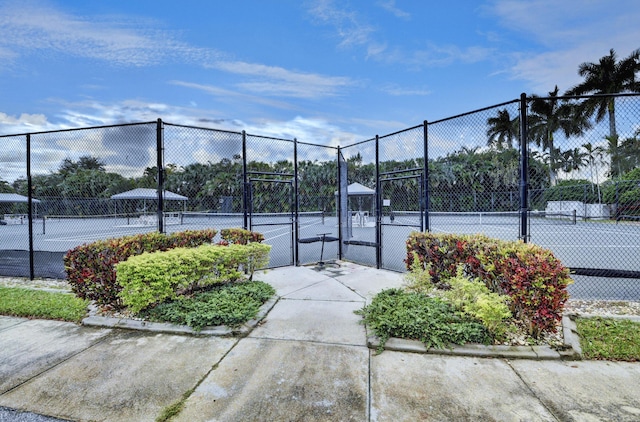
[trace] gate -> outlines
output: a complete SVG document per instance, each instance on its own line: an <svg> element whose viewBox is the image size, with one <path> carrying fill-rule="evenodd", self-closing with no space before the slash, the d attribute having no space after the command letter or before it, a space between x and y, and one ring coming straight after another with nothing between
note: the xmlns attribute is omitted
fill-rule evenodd
<svg viewBox="0 0 640 422"><path fill-rule="evenodd" d="M397 271L405 271L404 260L406 253L405 242L412 231L424 231L425 224L424 189L424 178L423 169L418 168L398 170L380 174L379 185L379 191L381 216L379 225L380 235L380 264L381 268Z"/></svg>
<svg viewBox="0 0 640 422"><path fill-rule="evenodd" d="M294 236L295 220L294 193L293 175L282 173L248 172L249 177L247 186L248 198L248 221L250 230L262 233L265 237L264 243L271 245L269 268L294 265L294 248L295 240Z"/></svg>

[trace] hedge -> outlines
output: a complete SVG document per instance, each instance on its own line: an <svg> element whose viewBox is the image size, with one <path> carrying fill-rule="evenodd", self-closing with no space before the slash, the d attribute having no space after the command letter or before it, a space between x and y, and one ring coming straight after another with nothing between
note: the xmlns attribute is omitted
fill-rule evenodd
<svg viewBox="0 0 640 422"><path fill-rule="evenodd" d="M244 270L251 275L256 268L265 266L268 262L270 245L251 243L246 245L232 244L228 246L206 245L195 248L178 248L163 252L144 253L140 255L131 257L127 260L116 265L117 281L122 288L119 293L122 303L135 313L152 305L176 298L180 292L193 291L195 287L201 287L235 281L244 278Z"/></svg>
<svg viewBox="0 0 640 422"><path fill-rule="evenodd" d="M480 278L492 292L511 296L511 313L526 323L532 336L537 337L543 332L554 332L562 316L563 307L568 297L567 287L572 281L569 276L569 272L550 251L535 245L518 242L503 241L489 238L483 235L465 235L422 233L413 232L407 241L407 257L405 261L409 269L413 263L415 254L424 269L430 264L430 273L434 284L445 283L447 279L456 276L456 268L463 263L467 276Z"/></svg>
<svg viewBox="0 0 640 422"><path fill-rule="evenodd" d="M75 294L80 298L92 300L101 305L121 306L119 295L121 288L116 282L116 264L132 256L139 255L144 252L163 251L179 247L196 247L204 244L211 243L217 231L213 229L179 232L167 235L155 232L102 240L78 246L68 251L64 257L64 263L67 274L67 280Z"/></svg>

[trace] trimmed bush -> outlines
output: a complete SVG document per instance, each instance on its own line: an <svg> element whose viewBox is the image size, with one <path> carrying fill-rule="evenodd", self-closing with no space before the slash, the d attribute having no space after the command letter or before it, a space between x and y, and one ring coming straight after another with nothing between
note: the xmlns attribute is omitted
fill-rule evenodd
<svg viewBox="0 0 640 422"><path fill-rule="evenodd" d="M230 244L241 244L245 245L249 243L261 243L264 239L264 235L258 232L254 232L247 230L239 228L228 228L226 229L222 229L220 232L222 240L221 244L227 245Z"/></svg>
<svg viewBox="0 0 640 422"><path fill-rule="evenodd" d="M530 336L537 337L543 332L555 332L558 322L561 318L564 304L568 298L567 286L572 282L569 276L569 272L551 252L536 245L492 239L482 235L462 235L423 233L413 232L407 241L407 268L413 268L415 259L419 260L420 266L424 269L428 268L431 279L436 286L457 275L458 266L463 265L465 275L474 278L480 278L492 292L511 296L511 313L527 324Z"/></svg>
<svg viewBox="0 0 640 422"><path fill-rule="evenodd" d="M247 245L234 244L227 246L205 245L195 248L178 248L162 252L145 253L131 257L127 260L116 265L117 282L121 287L119 295L123 304L135 313L152 305L176 298L179 292L192 291L196 288L235 281L244 278L244 271L252 273L254 269L266 265L271 246L257 243L252 243Z"/></svg>
<svg viewBox="0 0 640 422"><path fill-rule="evenodd" d="M178 247L195 247L212 242L217 230L208 229L195 231L185 231L167 235L156 232L97 241L89 244L81 245L68 251L64 257L64 263L67 274L67 278L73 292L80 298L92 300L101 305L110 305L117 308L121 306L119 295L121 288L116 282L116 264L132 256L139 255L144 252L163 251Z"/></svg>

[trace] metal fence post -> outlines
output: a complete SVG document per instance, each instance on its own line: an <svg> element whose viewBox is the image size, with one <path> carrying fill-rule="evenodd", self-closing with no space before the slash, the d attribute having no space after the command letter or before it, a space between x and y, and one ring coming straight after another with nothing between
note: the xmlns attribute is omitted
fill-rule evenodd
<svg viewBox="0 0 640 422"><path fill-rule="evenodd" d="M248 221L248 206L247 177L247 156L246 135L246 131L242 130L242 156L243 172L242 179L243 177L242 190L242 199L243 221L243 229L248 230L249 226Z"/></svg>
<svg viewBox="0 0 640 422"><path fill-rule="evenodd" d="M299 196L298 173L298 163L297 144L297 140L298 139L294 138L294 203L294 237L293 241L294 249L294 258L295 266L300 266L299 257L299 247L298 243L299 237Z"/></svg>
<svg viewBox="0 0 640 422"><path fill-rule="evenodd" d="M423 185L424 193L424 228L420 229L428 232L430 231L429 210L430 210L429 187L429 180L428 157L428 123L426 119L423 123L423 146L424 150L423 154L424 160L424 187Z"/></svg>
<svg viewBox="0 0 640 422"><path fill-rule="evenodd" d="M376 268L381 269L382 252L381 237L381 225L382 221L381 214L381 205L382 197L380 181L379 161L379 136L376 134L375 141L375 167L376 187L375 202L376 224L375 240L376 246Z"/></svg>
<svg viewBox="0 0 640 422"><path fill-rule="evenodd" d="M29 272L31 281L35 278L34 259L33 230L33 215L32 211L33 203L33 190L31 172L31 138L30 134L26 134L26 150L27 154L26 158L28 199L28 218L29 222L28 226L29 246Z"/></svg>
<svg viewBox="0 0 640 422"><path fill-rule="evenodd" d="M336 210L338 226L338 258L341 260L343 257L343 250L342 245L343 241L342 224L342 192L341 188L342 184L342 179L341 148L339 145L337 148L337 189L337 199Z"/></svg>
<svg viewBox="0 0 640 422"><path fill-rule="evenodd" d="M528 230L528 210L529 206L528 201L528 187L529 183L528 152L527 127L527 98L525 93L522 93L520 97L520 150L521 154L520 163L520 238L526 243L529 235Z"/></svg>
<svg viewBox="0 0 640 422"><path fill-rule="evenodd" d="M158 203L157 208L158 230L160 233L164 233L164 205L163 201L164 181L164 173L163 152L164 144L163 146L162 131L163 128L162 121L159 117L157 120L156 133L157 164L157 189Z"/></svg>

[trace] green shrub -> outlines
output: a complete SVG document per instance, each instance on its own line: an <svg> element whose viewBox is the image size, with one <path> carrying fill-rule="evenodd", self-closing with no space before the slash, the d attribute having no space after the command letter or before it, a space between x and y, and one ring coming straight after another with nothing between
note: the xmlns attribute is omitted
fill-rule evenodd
<svg viewBox="0 0 640 422"><path fill-rule="evenodd" d="M431 292L434 288L434 286L430 272L431 268L430 262L426 264L424 269L417 255L414 251L413 253L413 260L408 271L404 276L407 291L426 293Z"/></svg>
<svg viewBox="0 0 640 422"><path fill-rule="evenodd" d="M228 228L226 229L222 229L220 233L223 240L222 244L226 245L231 244L238 244L259 243L265 240L263 234L239 228Z"/></svg>
<svg viewBox="0 0 640 422"><path fill-rule="evenodd" d="M122 306L119 298L120 286L116 282L116 264L132 256L139 255L144 252L163 251L178 247L194 247L211 242L217 231L212 229L194 231L185 231L167 235L156 232L97 241L89 244L81 245L68 251L63 258L68 281L74 293L80 298L92 300L101 305L110 305L117 308Z"/></svg>
<svg viewBox="0 0 640 422"><path fill-rule="evenodd" d="M551 252L536 245L492 239L482 235L464 235L421 233L413 232L407 241L407 268L418 265L424 269L428 268L433 283L437 284L456 276L458 266L462 264L466 275L475 278L480 278L491 291L498 294L507 294L511 299L511 311L514 316L522 320L528 327L530 335L537 337L543 332L554 332L561 318L564 304L569 297L566 288L572 281L569 276L569 272ZM413 263L417 259L419 264Z"/></svg>
<svg viewBox="0 0 640 422"><path fill-rule="evenodd" d="M228 246L206 245L195 248L178 248L163 252L145 253L132 257L116 265L117 283L122 287L119 295L123 304L136 313L151 305L176 298L180 291L191 291L198 287L235 281L244 277L244 271L251 272L258 266L263 266L268 257L271 246L257 243L247 245L233 244Z"/></svg>
<svg viewBox="0 0 640 422"><path fill-rule="evenodd" d="M181 296L174 301L163 303L157 306L143 311L140 315L153 321L168 322L181 325L187 325L196 330L200 330L204 327L209 326L225 325L233 327L242 324L256 316L260 306L275 294L275 290L268 284L258 281L249 281L247 282L237 283L214 286L212 290L197 294L192 297Z"/></svg>
<svg viewBox="0 0 640 422"><path fill-rule="evenodd" d="M456 308L460 309L468 315L481 321L486 328L496 337L502 337L507 331L509 324L505 321L512 316L507 303L510 297L491 292L479 278L471 279L463 274L463 268L462 264L458 269L457 275L447 280L450 288L445 290L440 290L442 296L453 304Z"/></svg>
<svg viewBox="0 0 640 422"><path fill-rule="evenodd" d="M363 316L363 323L373 330L380 340L379 353L383 349L386 342L390 337L418 340L424 343L426 347L444 348L449 344L463 344L471 342L480 343L491 343L491 336L483 325L455 311L453 307L441 299L414 292L407 292L400 289L387 289L376 295L370 304L355 313Z"/></svg>

